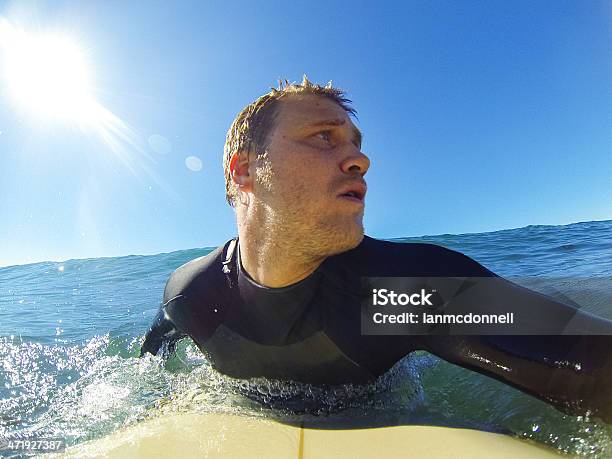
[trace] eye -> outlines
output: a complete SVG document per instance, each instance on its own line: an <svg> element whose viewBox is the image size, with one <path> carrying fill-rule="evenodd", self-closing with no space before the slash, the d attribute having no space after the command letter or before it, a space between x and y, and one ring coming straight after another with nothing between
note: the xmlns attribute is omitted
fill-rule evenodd
<svg viewBox="0 0 612 459"><path fill-rule="evenodd" d="M321 139L327 143L331 143L331 139L332 135L331 136L331 131L327 130L326 131L322 131L314 135L317 138Z"/></svg>

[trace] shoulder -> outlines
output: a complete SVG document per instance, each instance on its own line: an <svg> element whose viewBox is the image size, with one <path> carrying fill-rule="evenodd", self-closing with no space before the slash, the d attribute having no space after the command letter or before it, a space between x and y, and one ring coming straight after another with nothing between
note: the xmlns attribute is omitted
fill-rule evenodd
<svg viewBox="0 0 612 459"><path fill-rule="evenodd" d="M200 347L210 337L218 325L224 320L227 308L223 307L230 301L231 295L228 277L223 268L226 254L233 239L207 255L193 260L181 266L174 271L167 282L164 293L163 308L165 318L170 321L179 329L189 335Z"/></svg>
<svg viewBox="0 0 612 459"><path fill-rule="evenodd" d="M361 267L360 271L365 275L376 276L429 276L486 277L495 276L492 272L476 261L463 253L438 245L429 243L392 241L382 240L364 236L362 242L354 249L337 256L350 265Z"/></svg>
<svg viewBox="0 0 612 459"><path fill-rule="evenodd" d="M213 284L223 277L223 263L225 253L229 245L234 240L230 240L223 245L217 248L208 254L190 261L177 268L171 275L168 280L165 287L163 300L164 304L182 297L190 297L197 296L205 291L207 284Z"/></svg>

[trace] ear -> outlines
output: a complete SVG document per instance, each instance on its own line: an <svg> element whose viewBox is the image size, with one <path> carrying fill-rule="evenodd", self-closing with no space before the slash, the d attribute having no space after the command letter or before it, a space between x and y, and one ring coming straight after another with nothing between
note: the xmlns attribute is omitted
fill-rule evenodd
<svg viewBox="0 0 612 459"><path fill-rule="evenodd" d="M238 187L243 192L252 192L252 177L249 172L249 156L246 152L240 151L234 153L231 158L229 166L231 179Z"/></svg>

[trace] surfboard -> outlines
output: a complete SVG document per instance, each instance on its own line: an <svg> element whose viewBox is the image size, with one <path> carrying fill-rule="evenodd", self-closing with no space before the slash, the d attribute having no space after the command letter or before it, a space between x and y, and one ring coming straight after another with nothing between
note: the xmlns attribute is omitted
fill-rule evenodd
<svg viewBox="0 0 612 459"><path fill-rule="evenodd" d="M293 459L360 458L423 457L429 459L447 458L494 459L558 459L563 456L554 450L509 436L466 429L424 426L399 426L363 429L324 430L288 425L267 419L216 413L179 413L147 420L117 431L105 437L68 448L61 457L162 458L174 457L189 458L262 458L271 459L282 458Z"/></svg>

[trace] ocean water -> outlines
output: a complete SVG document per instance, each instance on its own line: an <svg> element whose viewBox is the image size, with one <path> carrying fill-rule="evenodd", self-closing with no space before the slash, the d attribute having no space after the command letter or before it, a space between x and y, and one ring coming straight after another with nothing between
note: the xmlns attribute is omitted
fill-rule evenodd
<svg viewBox="0 0 612 459"><path fill-rule="evenodd" d="M599 458L612 457L612 426L592 418L562 414L550 406L501 383L450 364L422 351L407 357L371 386L339 386L326 390L302 384L257 380L248 382L233 380L216 373L189 339L182 340L175 355L167 360L151 356L138 359L140 343L158 308L166 279L175 268L211 249L192 249L165 254L48 262L0 268L0 436L62 438L70 445L99 437L146 418L170 412L193 410L236 413L249 416L299 418L321 423L360 422L364 425L411 423L471 427L510 433L577 455ZM400 239L404 241L430 241L466 253L497 273L554 296L571 299L593 313L612 319L612 220L557 226L535 226L480 234L444 235ZM286 410L294 400L307 407L302 415Z"/></svg>

